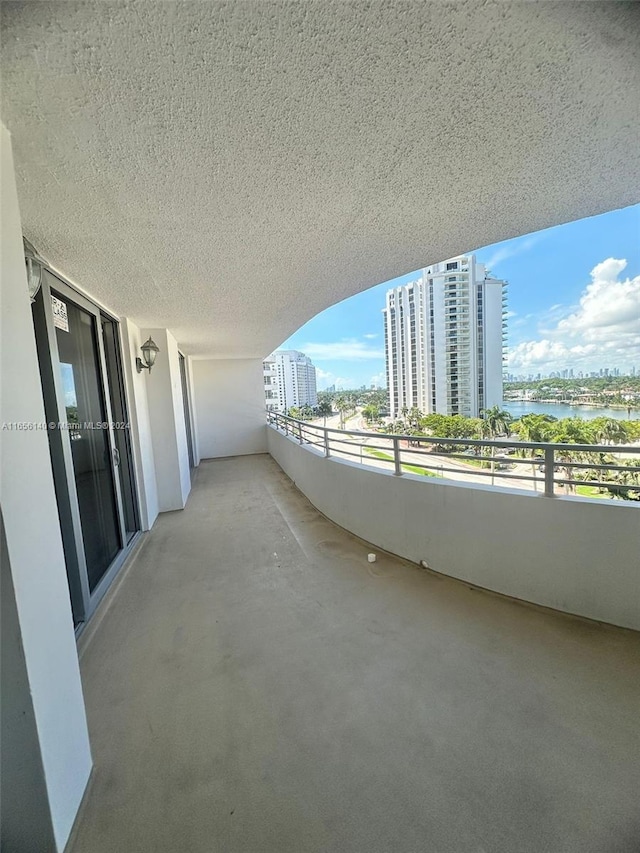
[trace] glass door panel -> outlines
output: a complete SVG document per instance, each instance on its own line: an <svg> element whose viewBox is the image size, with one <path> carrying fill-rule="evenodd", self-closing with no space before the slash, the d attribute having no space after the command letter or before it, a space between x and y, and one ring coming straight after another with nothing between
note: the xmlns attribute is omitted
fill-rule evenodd
<svg viewBox="0 0 640 853"><path fill-rule="evenodd" d="M97 337L97 316L52 290L52 295L60 304L54 304L55 321L60 373L75 480L89 586L93 591L122 547L112 463L108 417L102 380L100 354Z"/></svg>
<svg viewBox="0 0 640 853"><path fill-rule="evenodd" d="M102 314L101 319L107 376L110 390L111 413L113 420L113 432L117 456L117 468L122 500L126 539L128 543L139 529L131 439L126 403L118 337L118 323Z"/></svg>
<svg viewBox="0 0 640 853"><path fill-rule="evenodd" d="M190 469L195 468L195 462L193 446L193 439L191 425L191 421L189 409L189 399L185 357L179 352L179 363L181 376L181 380L183 400L183 407L185 423L189 463Z"/></svg>

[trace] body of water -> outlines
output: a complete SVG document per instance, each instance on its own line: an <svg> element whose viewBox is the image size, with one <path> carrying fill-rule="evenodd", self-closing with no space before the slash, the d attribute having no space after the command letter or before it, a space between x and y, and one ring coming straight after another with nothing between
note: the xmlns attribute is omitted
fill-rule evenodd
<svg viewBox="0 0 640 853"><path fill-rule="evenodd" d="M503 408L510 413L515 420L528 413L545 414L561 419L571 417L579 417L586 420L602 417L613 418L623 420L634 420L640 418L640 410L632 409L629 415L625 409L602 408L582 405L576 406L560 403L547 403L523 401L504 401Z"/></svg>

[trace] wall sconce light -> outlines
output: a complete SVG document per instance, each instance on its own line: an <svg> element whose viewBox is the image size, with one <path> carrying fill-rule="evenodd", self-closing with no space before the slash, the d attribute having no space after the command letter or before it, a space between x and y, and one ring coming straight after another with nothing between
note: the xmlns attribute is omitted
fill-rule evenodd
<svg viewBox="0 0 640 853"><path fill-rule="evenodd" d="M137 356L136 360L137 373L141 373L143 369L148 369L150 373L155 362L157 354L160 350L150 336L146 342L142 344L141 349L144 359L144 361Z"/></svg>
<svg viewBox="0 0 640 853"><path fill-rule="evenodd" d="M42 281L42 262L32 244L23 237L23 243L27 275L28 290L31 303L33 303L40 289Z"/></svg>

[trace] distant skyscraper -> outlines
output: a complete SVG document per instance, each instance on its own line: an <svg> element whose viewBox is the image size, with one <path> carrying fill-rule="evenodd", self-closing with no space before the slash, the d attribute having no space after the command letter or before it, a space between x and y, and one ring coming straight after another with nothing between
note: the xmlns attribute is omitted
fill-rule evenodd
<svg viewBox="0 0 640 853"><path fill-rule="evenodd" d="M387 292L384 319L387 379L391 414L395 417L405 408L417 407L426 413L459 414L478 417L481 409L502 404L504 291L506 282L489 277L483 265L476 262L474 255L465 255L432 265L422 271L422 278Z"/></svg>
<svg viewBox="0 0 640 853"><path fill-rule="evenodd" d="M264 360L263 367L266 409L284 412L293 407L317 406L316 377L316 370L310 359L302 353L297 351L276 351Z"/></svg>

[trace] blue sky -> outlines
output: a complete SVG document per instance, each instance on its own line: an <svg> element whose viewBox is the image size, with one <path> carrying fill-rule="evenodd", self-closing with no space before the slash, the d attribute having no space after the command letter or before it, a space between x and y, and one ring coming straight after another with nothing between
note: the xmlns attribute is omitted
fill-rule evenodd
<svg viewBox="0 0 640 853"><path fill-rule="evenodd" d="M475 251L478 260L490 268L494 276L508 281L509 373L528 375L571 368L588 372L603 367L640 370L640 204L478 249L461 246L461 253ZM319 389L335 384L344 388L385 383L382 317L386 290L418 278L419 270L373 287L323 311L291 336L280 348L304 351L317 367Z"/></svg>

